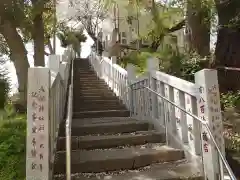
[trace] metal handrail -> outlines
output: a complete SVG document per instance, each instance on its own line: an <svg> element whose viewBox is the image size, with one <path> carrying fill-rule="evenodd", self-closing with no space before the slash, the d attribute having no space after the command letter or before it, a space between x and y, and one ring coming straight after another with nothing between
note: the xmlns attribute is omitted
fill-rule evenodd
<svg viewBox="0 0 240 180"><path fill-rule="evenodd" d="M72 60L71 68L70 81L68 96L68 103L67 114L66 123L66 127L65 132L66 130L66 180L71 180L71 135L72 117L73 95L73 72L74 60Z"/></svg>
<svg viewBox="0 0 240 180"><path fill-rule="evenodd" d="M171 101L162 95L153 90L148 87L144 86L140 86L142 87L131 89L133 90L137 90L143 88L144 88L160 97L164 100L168 102L172 105L173 105L185 113L197 120L206 127L206 131L207 130L212 141L217 150L218 153L223 163L226 168L229 175L231 179L232 180L237 180L237 179L234 174L231 168L226 159L222 153L208 125L206 121L204 121L197 116L189 112L185 109L181 107L175 103ZM131 86L138 83L139 82L135 82L130 85ZM103 58L101 62L100 60L100 65L103 61ZM127 89L130 88L129 85Z"/></svg>
<svg viewBox="0 0 240 180"><path fill-rule="evenodd" d="M231 168L226 159L222 153L209 127L206 121L204 121L195 115L189 112L185 109L181 107L175 103L171 101L162 95L146 86L140 86L142 87L132 89L132 90L136 90L144 88L160 97L164 100L173 105L190 116L197 120L205 126L213 143L216 148L219 155L223 163L224 164L231 179L232 180L237 180L237 179L234 174Z"/></svg>

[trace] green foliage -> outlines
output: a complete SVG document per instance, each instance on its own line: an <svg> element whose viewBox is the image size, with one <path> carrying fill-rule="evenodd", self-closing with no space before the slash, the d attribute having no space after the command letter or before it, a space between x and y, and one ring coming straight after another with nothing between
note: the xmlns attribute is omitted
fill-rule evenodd
<svg viewBox="0 0 240 180"><path fill-rule="evenodd" d="M5 55L9 56L10 54L10 52L7 44L3 36L0 34L0 58L1 58Z"/></svg>
<svg viewBox="0 0 240 180"><path fill-rule="evenodd" d="M44 31L45 37L45 43L47 43L47 38L51 37L53 33L54 29L53 25L54 19L54 7L52 1L50 0L35 1L31 0L4 0L0 2L0 18L4 23L4 20L8 20L13 26L17 28L20 33L21 33L23 42L27 43L31 40L32 40L34 32L33 27L33 21L35 17L36 14L42 12L43 14ZM0 40L0 53L7 55L9 55L9 50L7 45L5 42L4 37L3 39L1 35ZM32 2L36 2L34 4L34 6Z"/></svg>
<svg viewBox="0 0 240 180"><path fill-rule="evenodd" d="M226 108L236 108L240 106L240 91L234 92L230 92L232 91L226 93L222 93L221 96L221 104L223 104L223 107Z"/></svg>
<svg viewBox="0 0 240 180"><path fill-rule="evenodd" d="M240 134L232 131L232 129L225 129L224 133L223 133L225 140L225 147L229 150L234 150L236 152L240 152Z"/></svg>
<svg viewBox="0 0 240 180"><path fill-rule="evenodd" d="M155 52L153 52L149 49L141 49L141 51L140 52L134 51L123 57L121 62L123 67L126 67L127 63L129 63L133 64L137 67L139 72L144 72L146 69L146 60L149 58L158 58L160 61L159 66L159 70L168 74L190 81L194 81L194 75L195 73L203 68L203 64L206 64L207 59L201 58L194 53L195 54L189 54L182 52L176 47L177 46L167 44L162 46L162 47L159 51Z"/></svg>
<svg viewBox="0 0 240 180"><path fill-rule="evenodd" d="M194 74L198 71L204 68L207 63L208 65L208 59L204 58L202 58L196 53L186 53L185 49L181 49L181 50L177 47L176 42L172 41L171 40L171 45L169 44L164 44L159 51L159 55L157 56L160 60L160 66L159 70L164 72L192 82L194 81Z"/></svg>
<svg viewBox="0 0 240 180"><path fill-rule="evenodd" d="M186 80L193 82L194 82L194 74L198 71L199 71L204 68L205 64L209 63L207 62L209 61L205 58L202 58L195 53L193 54L185 54L181 60L180 63L181 63L180 68L181 66L180 74L179 76Z"/></svg>
<svg viewBox="0 0 240 180"><path fill-rule="evenodd" d="M77 30L72 30L64 24L62 24L59 26L59 30L57 34L57 35L60 40L61 44L62 47L66 48L68 46L72 45L72 46L76 53L80 56L80 53L81 43L86 41L87 39L87 38L83 33L83 29Z"/></svg>
<svg viewBox="0 0 240 180"><path fill-rule="evenodd" d="M1 110L0 111L0 121L6 119L12 118L13 120L16 116L20 117L21 116L17 114L15 110L15 109L11 103L10 105L10 101L9 103L5 103L5 105L3 109Z"/></svg>
<svg viewBox="0 0 240 180"><path fill-rule="evenodd" d="M9 86L9 82L7 78L6 77L6 72L4 72L4 70L0 68L0 110L3 109L6 102L8 98ZM2 64L1 62L0 65Z"/></svg>
<svg viewBox="0 0 240 180"><path fill-rule="evenodd" d="M70 45L78 44L82 42L84 42L88 39L87 38L83 33L83 29L77 30L71 30L66 24L62 23L60 25L59 23L58 31L57 35L60 40L61 44L61 46L65 48Z"/></svg>
<svg viewBox="0 0 240 180"><path fill-rule="evenodd" d="M121 62L121 66L126 67L128 63L130 63L136 66L138 73L143 73L146 69L146 60L151 54L147 52L142 52L134 51L130 53L122 58Z"/></svg>
<svg viewBox="0 0 240 180"><path fill-rule="evenodd" d="M11 105L8 105L8 106L4 112L0 112L3 118L0 118L0 135L1 133L0 140L0 179L3 180L24 180L25 178L25 173L26 163L25 159L26 139L26 116L22 115L23 116L20 116L8 110L7 109L12 109ZM3 113L5 113L4 117Z"/></svg>
<svg viewBox="0 0 240 180"><path fill-rule="evenodd" d="M3 79L0 78L0 109L3 109L6 102L7 101L8 93L9 88L7 80Z"/></svg>

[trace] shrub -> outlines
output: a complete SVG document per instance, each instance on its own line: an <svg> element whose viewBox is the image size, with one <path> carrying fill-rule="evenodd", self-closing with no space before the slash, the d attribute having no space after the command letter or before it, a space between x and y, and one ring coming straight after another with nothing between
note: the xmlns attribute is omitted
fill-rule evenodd
<svg viewBox="0 0 240 180"><path fill-rule="evenodd" d="M221 104L222 104L224 108L239 108L240 104L240 91L235 92L235 93L230 91L226 93L222 93L221 96Z"/></svg>
<svg viewBox="0 0 240 180"><path fill-rule="evenodd" d="M9 82L7 78L6 77L6 73L3 72L1 68L0 71L0 110L3 109L8 97L9 87ZM0 64L1 66L1 62Z"/></svg>
<svg viewBox="0 0 240 180"><path fill-rule="evenodd" d="M184 53L184 51L180 52L180 51L176 46L174 47L169 45L165 45L157 52L153 52L152 53L150 49L141 49L141 51L140 52L134 51L130 53L122 58L121 65L126 68L127 63L131 63L135 65L138 69L139 72L144 72L146 69L146 60L151 57L160 59L159 66L159 70L166 73L170 74L189 81L194 81L194 74L198 71L204 68L205 64L209 64L206 58L201 58L194 53L190 54Z"/></svg>
<svg viewBox="0 0 240 180"><path fill-rule="evenodd" d="M5 180L24 180L25 178L25 164L26 164L25 160L26 138L26 117L24 116L15 116L14 118L4 119L0 120L0 174L0 179Z"/></svg>

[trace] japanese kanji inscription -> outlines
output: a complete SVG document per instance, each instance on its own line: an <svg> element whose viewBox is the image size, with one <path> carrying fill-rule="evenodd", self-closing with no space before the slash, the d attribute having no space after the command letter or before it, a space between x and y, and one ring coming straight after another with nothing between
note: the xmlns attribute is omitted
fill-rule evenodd
<svg viewBox="0 0 240 180"><path fill-rule="evenodd" d="M49 116L48 112L49 104L49 94L50 76L49 69L45 68L30 68L28 78L29 78L28 97L28 110L27 115L28 113L27 151L27 161L26 180L34 180L32 179L44 180L48 179L49 171L49 139L47 136L49 135L48 126Z"/></svg>

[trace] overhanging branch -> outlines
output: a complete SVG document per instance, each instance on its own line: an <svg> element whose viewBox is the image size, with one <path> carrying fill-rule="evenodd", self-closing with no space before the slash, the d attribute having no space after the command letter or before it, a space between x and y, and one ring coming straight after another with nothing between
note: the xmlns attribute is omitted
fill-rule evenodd
<svg viewBox="0 0 240 180"><path fill-rule="evenodd" d="M166 31L169 33L170 33L174 32L183 28L185 24L185 19L181 21L177 24L171 28Z"/></svg>

